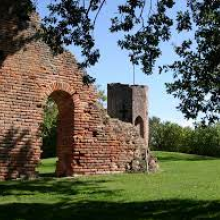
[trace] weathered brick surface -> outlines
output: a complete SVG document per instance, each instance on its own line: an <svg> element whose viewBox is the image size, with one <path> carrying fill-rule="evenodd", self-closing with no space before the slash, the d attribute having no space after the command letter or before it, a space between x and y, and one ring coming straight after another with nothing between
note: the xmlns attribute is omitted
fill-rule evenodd
<svg viewBox="0 0 220 220"><path fill-rule="evenodd" d="M137 127L141 136L145 139L147 145L148 141L148 113L147 109L148 103L147 94L148 88L147 86L139 85L131 85L116 83L112 83L114 84L108 84L108 114L113 118L117 118L123 121L131 123Z"/></svg>
<svg viewBox="0 0 220 220"><path fill-rule="evenodd" d="M96 94L92 86L83 85L82 80L82 74L77 68L75 59L68 51L58 56L54 57L49 48L45 43L32 39L38 28L38 19L36 15L31 16L31 22L24 23L10 15L5 14L0 19L0 136L0 179L10 179L22 177L31 177L36 175L35 169L39 162L40 158L42 141L41 134L41 130L43 119L43 110L47 99L50 95L57 103L59 111L58 126L57 154L58 158L56 172L57 176L67 176L87 174L96 174L122 172L129 168L131 163L134 158L141 157L146 146L145 142L139 135L138 130L129 123L125 123L115 119L111 119L97 107L96 100Z"/></svg>

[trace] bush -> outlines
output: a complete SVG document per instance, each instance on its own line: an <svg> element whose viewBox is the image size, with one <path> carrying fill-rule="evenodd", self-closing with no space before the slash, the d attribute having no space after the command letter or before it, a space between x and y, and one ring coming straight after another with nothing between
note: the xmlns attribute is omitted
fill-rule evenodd
<svg viewBox="0 0 220 220"><path fill-rule="evenodd" d="M184 128L175 123L167 122L163 122L158 118L154 117L150 119L150 126L149 145L152 150L170 151L195 154L220 157L220 123L213 126L205 127L200 126L195 129L188 127Z"/></svg>

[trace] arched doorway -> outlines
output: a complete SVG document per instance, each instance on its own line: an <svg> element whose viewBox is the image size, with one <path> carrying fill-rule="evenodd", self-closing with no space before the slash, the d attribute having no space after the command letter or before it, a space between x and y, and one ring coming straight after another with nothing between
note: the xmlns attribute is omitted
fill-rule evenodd
<svg viewBox="0 0 220 220"><path fill-rule="evenodd" d="M49 118L49 120L56 120L55 122L51 121L48 123L57 123L51 126L53 130L55 126L55 131L51 131L51 136L49 141L52 145L57 145L55 146L43 146L42 149L49 147L55 147L54 152L51 148L52 153L49 154L57 157L55 175L59 177L68 176L72 176L73 173L72 168L72 161L73 143L74 121L74 106L72 96L68 93L64 91L60 90L56 90L50 94L48 98L49 105L47 101L47 108L53 108L50 114L54 114L53 116L49 115L51 111L47 112L45 116ZM46 155L43 151L42 156ZM55 138L55 144L52 138ZM50 150L48 149L46 150L50 153ZM56 119L53 118L56 116ZM46 145L48 144L43 143ZM45 118L44 121L45 124Z"/></svg>
<svg viewBox="0 0 220 220"><path fill-rule="evenodd" d="M139 133L142 138L145 138L144 129L144 123L143 119L139 116L138 116L135 121L135 126L138 127Z"/></svg>

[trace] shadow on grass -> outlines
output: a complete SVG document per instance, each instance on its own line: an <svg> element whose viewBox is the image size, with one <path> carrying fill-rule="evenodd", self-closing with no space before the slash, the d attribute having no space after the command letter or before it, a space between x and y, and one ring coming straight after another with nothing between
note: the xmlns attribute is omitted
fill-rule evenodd
<svg viewBox="0 0 220 220"><path fill-rule="evenodd" d="M106 188L106 183L114 180L86 179L81 180L77 179L70 179L66 178L62 179L47 178L30 181L22 181L0 182L0 195L2 198L0 205L0 220L75 220L142 220L151 219L155 220L202 219L220 219L220 201L201 201L195 200L173 199L139 202L127 202L122 200L122 189L115 190ZM122 202L120 202L114 199L118 199Z"/></svg>
<svg viewBox="0 0 220 220"><path fill-rule="evenodd" d="M38 219L47 220L74 220L72 219L81 220L137 220L152 219L157 220L200 219L220 219L220 208L219 210L220 202L218 201L205 201L183 200L159 200L161 201L138 202L121 203L101 201L99 202L95 201L75 203L68 202L64 202L53 204L44 204L34 203L30 204L26 203L20 203L4 204L0 205L0 219L15 220L19 219L26 220L40 220Z"/></svg>
<svg viewBox="0 0 220 220"><path fill-rule="evenodd" d="M106 196L110 196L115 195L117 191L108 190L101 185L107 181L103 180L93 180L81 181L76 179L70 178L59 178L61 179L53 178L40 178L35 180L29 181L18 181L4 182L0 182L0 196L20 196L27 195L38 196L38 194L55 195L61 195L62 197L80 194L93 194L97 193L102 194L106 194Z"/></svg>
<svg viewBox="0 0 220 220"><path fill-rule="evenodd" d="M46 173L39 173L39 176L37 177L44 178L55 178L56 177L55 172L50 172Z"/></svg>

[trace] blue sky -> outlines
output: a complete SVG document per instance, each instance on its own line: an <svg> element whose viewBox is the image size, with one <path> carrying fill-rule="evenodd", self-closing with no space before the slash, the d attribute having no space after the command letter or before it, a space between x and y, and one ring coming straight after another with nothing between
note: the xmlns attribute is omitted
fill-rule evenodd
<svg viewBox="0 0 220 220"><path fill-rule="evenodd" d="M98 18L95 33L96 44L101 53L101 57L98 63L93 67L87 70L90 75L96 78L96 83L106 90L106 85L109 83L118 82L128 84L133 84L133 68L129 61L128 52L121 50L117 45L117 40L122 35L118 34L113 34L109 33L108 29L110 25L110 19L116 10L117 3L121 1L107 1L107 3L101 12ZM165 82L172 82L172 73L165 73L161 75L157 75L157 69L155 68L154 74L150 76L144 74L139 67L136 67L136 84L147 85L149 88L149 116L156 116L160 118L164 121L172 121L184 126L191 125L193 122L185 120L181 112L176 109L176 106L178 106L179 100L173 98L173 96L166 93ZM162 43L161 47L163 54L157 61L157 65L161 65L171 63L176 57L173 51L172 43L179 44L184 37L182 34L175 34L170 43ZM46 4L51 0L47 0L38 2L38 8L41 18L46 14ZM81 59L79 50L72 45L69 49L76 57L79 61ZM179 8L181 1L178 1L176 8Z"/></svg>

